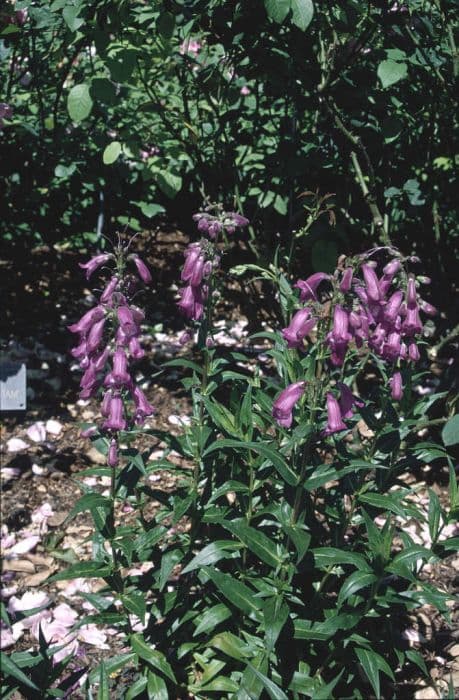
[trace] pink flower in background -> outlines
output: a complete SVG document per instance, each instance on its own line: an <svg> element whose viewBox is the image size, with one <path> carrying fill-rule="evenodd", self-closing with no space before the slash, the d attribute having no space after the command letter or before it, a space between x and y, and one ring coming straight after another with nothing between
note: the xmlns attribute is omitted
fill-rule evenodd
<svg viewBox="0 0 459 700"><path fill-rule="evenodd" d="M198 55L202 47L201 42L195 39L187 38L182 43L179 48L179 54L184 55L189 54L195 57Z"/></svg>

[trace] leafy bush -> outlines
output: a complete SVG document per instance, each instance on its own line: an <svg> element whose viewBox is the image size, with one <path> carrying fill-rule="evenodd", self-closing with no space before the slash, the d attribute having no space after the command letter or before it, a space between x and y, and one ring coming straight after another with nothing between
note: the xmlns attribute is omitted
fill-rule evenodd
<svg viewBox="0 0 459 700"><path fill-rule="evenodd" d="M128 223L134 229L146 225L164 208L185 223L205 195L212 201L232 201L252 219L252 247L260 254L279 229L285 241L301 221L301 204L297 199L306 182L313 188L335 193L339 221L333 233L318 222L308 243L315 261L327 259L331 270L338 249L363 250L377 237L417 249L423 258L450 270L450 252L457 247L454 206L456 154L451 136L456 123L455 88L459 68L454 32L457 9L453 2L359 3L353 0L316 5L310 0L294 0L223 3L213 0L158 2L41 0L15 3L14 9L23 13L19 22L10 3L2 13L2 61L5 90L3 100L14 112L4 121L2 171L7 214L2 220L2 235L15 239L21 234L32 234L49 242L96 231L96 222L107 234Z"/></svg>

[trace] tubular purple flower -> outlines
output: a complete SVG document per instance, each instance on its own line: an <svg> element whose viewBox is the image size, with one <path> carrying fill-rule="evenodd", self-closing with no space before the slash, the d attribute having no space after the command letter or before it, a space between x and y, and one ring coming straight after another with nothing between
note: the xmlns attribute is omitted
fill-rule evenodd
<svg viewBox="0 0 459 700"><path fill-rule="evenodd" d="M202 248L197 244L191 244L185 251L184 255L186 259L181 273L181 277L182 281L188 281L191 277L193 273L194 267L197 261L202 254Z"/></svg>
<svg viewBox="0 0 459 700"><path fill-rule="evenodd" d="M408 280L406 298L406 304L408 309L414 309L417 305L417 297L415 280L413 276L410 276Z"/></svg>
<svg viewBox="0 0 459 700"><path fill-rule="evenodd" d="M122 348L118 348L115 352L113 358L113 371L106 375L104 382L104 386L117 386L115 387L129 386L133 380L127 370L128 366L128 363L126 354Z"/></svg>
<svg viewBox="0 0 459 700"><path fill-rule="evenodd" d="M397 371L393 375L389 381L389 383L391 390L391 395L392 399L396 401L400 401L403 395L403 389L401 373Z"/></svg>
<svg viewBox="0 0 459 700"><path fill-rule="evenodd" d="M399 260L394 259L386 265L383 269L384 274L379 281L379 287L383 297L388 291L397 272L401 269L401 264Z"/></svg>
<svg viewBox="0 0 459 700"><path fill-rule="evenodd" d="M136 415L135 419L137 424L142 423L146 417L152 415L155 411L154 407L149 403L143 391L139 387L135 387L133 391L133 398L135 403L136 409Z"/></svg>
<svg viewBox="0 0 459 700"><path fill-rule="evenodd" d="M352 417L353 413L353 406L360 408L364 407L365 403L358 397L354 395L349 387L345 383L338 382L337 387L339 388L340 392L339 406L342 418L348 418Z"/></svg>
<svg viewBox="0 0 459 700"><path fill-rule="evenodd" d="M87 333L93 324L101 319L105 316L105 311L103 307L99 305L84 314L77 323L68 326L68 328L71 332L84 334Z"/></svg>
<svg viewBox="0 0 459 700"><path fill-rule="evenodd" d="M101 320L96 322L91 328L88 334L87 339L87 343L88 351L91 355L99 346L102 340L105 322L106 318L102 318Z"/></svg>
<svg viewBox="0 0 459 700"><path fill-rule="evenodd" d="M378 279L374 270L369 264L362 265L362 270L365 282L366 288L366 292L370 301L379 301L381 298L381 291L380 291Z"/></svg>
<svg viewBox="0 0 459 700"><path fill-rule="evenodd" d="M93 358L93 365L96 371L101 371L103 370L110 355L110 351L107 346L100 354Z"/></svg>
<svg viewBox="0 0 459 700"><path fill-rule="evenodd" d="M423 300L420 300L420 307L423 312L430 316L435 316L438 312L438 311L434 306Z"/></svg>
<svg viewBox="0 0 459 700"><path fill-rule="evenodd" d="M408 355L410 360L414 362L418 362L420 358L420 354L419 349L416 343L413 342L409 344L408 349Z"/></svg>
<svg viewBox="0 0 459 700"><path fill-rule="evenodd" d="M274 401L272 411L272 415L276 422L281 426L287 428L291 426L293 418L293 408L304 393L306 384L306 381L301 381L292 384L285 388Z"/></svg>
<svg viewBox="0 0 459 700"><path fill-rule="evenodd" d="M115 290L119 282L119 278L114 275L106 286L100 298L101 303L106 303L110 301L113 293Z"/></svg>
<svg viewBox="0 0 459 700"><path fill-rule="evenodd" d="M209 229L209 220L202 216L198 219L197 226L198 230L203 233L207 233Z"/></svg>
<svg viewBox="0 0 459 700"><path fill-rule="evenodd" d="M361 318L358 313L354 312L356 311L351 311L349 315L349 325L354 329L360 328L362 324Z"/></svg>
<svg viewBox="0 0 459 700"><path fill-rule="evenodd" d="M323 433L326 436L343 430L347 430L347 427L343 421L340 407L337 399L329 391L326 398L327 410L327 425Z"/></svg>
<svg viewBox="0 0 459 700"><path fill-rule="evenodd" d="M421 333L422 329L422 323L420 319L418 307L416 306L413 308L408 308L406 314L405 318L402 325L403 332L408 336L412 336Z"/></svg>
<svg viewBox="0 0 459 700"><path fill-rule="evenodd" d="M236 212L228 212L228 216L231 220L233 226L242 228L248 226L249 222L247 218Z"/></svg>
<svg viewBox="0 0 459 700"><path fill-rule="evenodd" d="M152 277L150 271L146 265L140 257L136 255L130 256L134 263L136 267L139 276L145 284L149 284L152 280Z"/></svg>
<svg viewBox="0 0 459 700"><path fill-rule="evenodd" d="M304 302L308 300L313 300L317 301L317 289L320 284L323 280L330 279L330 275L323 273L319 272L311 275L305 280L298 280L294 286L300 290L300 301Z"/></svg>
<svg viewBox="0 0 459 700"><path fill-rule="evenodd" d="M123 326L130 324L131 325L135 325L134 318L131 309L127 306L120 306L117 310L117 316L120 324Z"/></svg>
<svg viewBox="0 0 459 700"><path fill-rule="evenodd" d="M84 373L80 381L80 387L84 390L90 390L94 387L97 382L97 376L96 371L93 364L91 362L88 367Z"/></svg>
<svg viewBox="0 0 459 700"><path fill-rule="evenodd" d="M388 335L387 341L388 342L384 343L382 354L384 359L388 359L393 361L399 357L401 348L401 338L400 334L396 332L393 332Z"/></svg>
<svg viewBox="0 0 459 700"><path fill-rule="evenodd" d="M86 356L88 352L87 347L87 343L85 339L83 339L78 346L72 348L70 352L73 357L79 359L77 358L82 358Z"/></svg>
<svg viewBox="0 0 459 700"><path fill-rule="evenodd" d="M117 466L119 462L118 455L118 444L116 439L112 439L109 448L108 452L107 461L108 466L113 468Z"/></svg>
<svg viewBox="0 0 459 700"><path fill-rule="evenodd" d="M289 348L299 348L303 346L303 340L313 328L316 323L316 318L311 318L311 312L309 308L303 308L296 312L292 318L289 326L282 330L282 336L287 342Z"/></svg>
<svg viewBox="0 0 459 700"><path fill-rule="evenodd" d="M112 399L113 393L109 390L104 393L100 409L102 416L107 417L108 417L110 410L110 404Z"/></svg>
<svg viewBox="0 0 459 700"><path fill-rule="evenodd" d="M134 336L130 338L128 346L130 355L133 359L141 359L145 356L145 352L141 346L137 337Z"/></svg>
<svg viewBox="0 0 459 700"><path fill-rule="evenodd" d="M213 220L208 227L207 233L211 239L215 239L217 235L221 232L222 228L222 226L220 222L216 220Z"/></svg>
<svg viewBox="0 0 459 700"><path fill-rule="evenodd" d="M393 278L397 272L401 269L401 264L399 260L398 259L394 259L384 266L383 271L384 275L390 276Z"/></svg>
<svg viewBox="0 0 459 700"><path fill-rule="evenodd" d="M203 301L203 291L198 287L193 287L189 285L180 290L180 299L177 305L182 312L188 319L199 320L203 313L204 308Z"/></svg>
<svg viewBox="0 0 459 700"><path fill-rule="evenodd" d="M369 346L379 352L382 350L386 336L386 332L384 328L379 324L374 331L369 339Z"/></svg>
<svg viewBox="0 0 459 700"><path fill-rule="evenodd" d="M355 292L361 303L365 306L367 306L369 302L369 299L366 291L364 287L358 286L355 287Z"/></svg>
<svg viewBox="0 0 459 700"><path fill-rule="evenodd" d="M399 291L395 291L389 299L384 309L384 318L390 323L394 323L396 318L399 313L403 298L403 292Z"/></svg>
<svg viewBox="0 0 459 700"><path fill-rule="evenodd" d="M121 430L125 430L126 426L126 421L124 417L124 409L122 400L120 396L113 396L110 401L108 410L109 414L107 420L103 424L104 429L119 431Z"/></svg>
<svg viewBox="0 0 459 700"><path fill-rule="evenodd" d="M348 313L341 305L336 305L334 309L333 327L331 333L331 334L335 343L346 344L350 341L351 337L348 331L349 317Z"/></svg>
<svg viewBox="0 0 459 700"><path fill-rule="evenodd" d="M351 288L352 284L353 276L353 268L347 268L343 271L341 282L339 286L340 291L344 293L349 292Z"/></svg>
<svg viewBox="0 0 459 700"><path fill-rule="evenodd" d="M86 270L86 279L89 279L96 270L107 262L114 257L112 254L101 254L92 258L86 263L82 264L78 264L81 268Z"/></svg>

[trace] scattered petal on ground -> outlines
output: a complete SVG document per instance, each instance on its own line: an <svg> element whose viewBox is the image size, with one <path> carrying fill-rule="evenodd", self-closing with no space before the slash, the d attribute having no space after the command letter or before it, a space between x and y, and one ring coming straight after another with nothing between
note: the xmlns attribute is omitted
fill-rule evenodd
<svg viewBox="0 0 459 700"><path fill-rule="evenodd" d="M53 435L59 435L61 432L63 428L62 424L58 421L53 419L49 419L46 423L46 431Z"/></svg>
<svg viewBox="0 0 459 700"><path fill-rule="evenodd" d="M20 598L13 596L9 602L8 607L8 612L13 613L19 611L23 612L24 611L42 607L51 603L50 599L46 593L41 591L37 592L27 591Z"/></svg>
<svg viewBox="0 0 459 700"><path fill-rule="evenodd" d="M179 426L190 425L191 421L190 417L185 415L181 416L180 416L173 414L168 417L168 422L173 425Z"/></svg>
<svg viewBox="0 0 459 700"><path fill-rule="evenodd" d="M78 638L82 641L86 643L91 645L95 645L102 649L109 649L109 645L105 643L107 638L105 632L99 629L93 624L89 624L87 625L83 625L78 631Z"/></svg>
<svg viewBox="0 0 459 700"><path fill-rule="evenodd" d="M30 426L26 431L29 438L36 443L46 441L46 431L44 423L42 421L38 421Z"/></svg>
<svg viewBox="0 0 459 700"><path fill-rule="evenodd" d="M27 537L26 537L15 544L10 550L10 554L24 554L33 550L36 546L40 540L40 537L36 535L32 535Z"/></svg>
<svg viewBox="0 0 459 700"><path fill-rule="evenodd" d="M10 438L7 442L7 451L11 453L12 452L16 452L28 449L29 446L26 442L19 438Z"/></svg>

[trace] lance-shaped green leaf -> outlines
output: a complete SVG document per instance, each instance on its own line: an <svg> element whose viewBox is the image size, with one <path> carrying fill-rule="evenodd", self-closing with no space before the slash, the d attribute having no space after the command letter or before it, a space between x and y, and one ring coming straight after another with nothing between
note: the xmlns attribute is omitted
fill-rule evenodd
<svg viewBox="0 0 459 700"><path fill-rule="evenodd" d="M245 584L240 581L229 574L224 573L206 566L202 568L206 574L225 597L234 605L248 615L255 615L258 619L260 616L260 610L261 602L255 596L255 592Z"/></svg>
<svg viewBox="0 0 459 700"><path fill-rule="evenodd" d="M232 612L227 606L222 603L219 603L204 611L199 617L199 621L193 635L195 637L202 633L211 631L220 623L232 616Z"/></svg>
<svg viewBox="0 0 459 700"><path fill-rule="evenodd" d="M221 559L232 558L236 557L236 552L241 549L241 545L231 540L218 540L209 544L202 550L196 554L186 567L182 570L182 574L188 573L196 569L215 563Z"/></svg>
<svg viewBox="0 0 459 700"><path fill-rule="evenodd" d="M359 569L367 572L371 571L370 566L364 556L358 553L348 551L332 547L323 547L312 550L316 564L319 568L341 564L347 564L355 566Z"/></svg>
<svg viewBox="0 0 459 700"><path fill-rule="evenodd" d="M85 561L71 566L49 578L48 581L68 580L82 577L85 578L103 578L108 576L112 573L112 569L110 565L94 561Z"/></svg>
<svg viewBox="0 0 459 700"><path fill-rule="evenodd" d="M250 668L252 672L262 684L271 700L289 700L286 694L271 680L254 666L250 663L248 663L248 667Z"/></svg>
<svg viewBox="0 0 459 700"><path fill-rule="evenodd" d="M8 655L3 652L0 652L0 664L3 674L11 677L30 688L39 691L39 689L21 670Z"/></svg>
<svg viewBox="0 0 459 700"><path fill-rule="evenodd" d="M364 648L356 648L355 650L359 661L361 664L373 688L377 698L381 698L380 689L380 685L379 672L382 671L393 680L395 680L392 671L385 660L377 653Z"/></svg>
<svg viewBox="0 0 459 700"><path fill-rule="evenodd" d="M284 558L277 553L277 545L262 532L251 527L244 520L240 519L230 521L221 519L220 523L223 527L231 532L237 537L262 561L272 567L277 567L281 565Z"/></svg>
<svg viewBox="0 0 459 700"><path fill-rule="evenodd" d="M218 440L205 450L204 457L215 451L222 449L230 448L243 451L248 450L252 450L272 464L282 478L290 485L296 485L298 480L296 473L290 467L283 456L272 447L260 442L255 442L241 441L229 439Z"/></svg>
<svg viewBox="0 0 459 700"><path fill-rule="evenodd" d="M130 636L130 641L133 651L141 658L146 661L175 683L176 679L173 670L163 654L148 644L140 633L137 633Z"/></svg>
<svg viewBox="0 0 459 700"><path fill-rule="evenodd" d="M360 571L355 571L348 577L341 588L338 597L338 606L341 606L347 599L358 591L376 582L378 577L371 573Z"/></svg>
<svg viewBox="0 0 459 700"><path fill-rule="evenodd" d="M268 654L273 651L278 638L289 616L289 608L282 596L278 595L270 598L265 602L263 609L266 647Z"/></svg>

